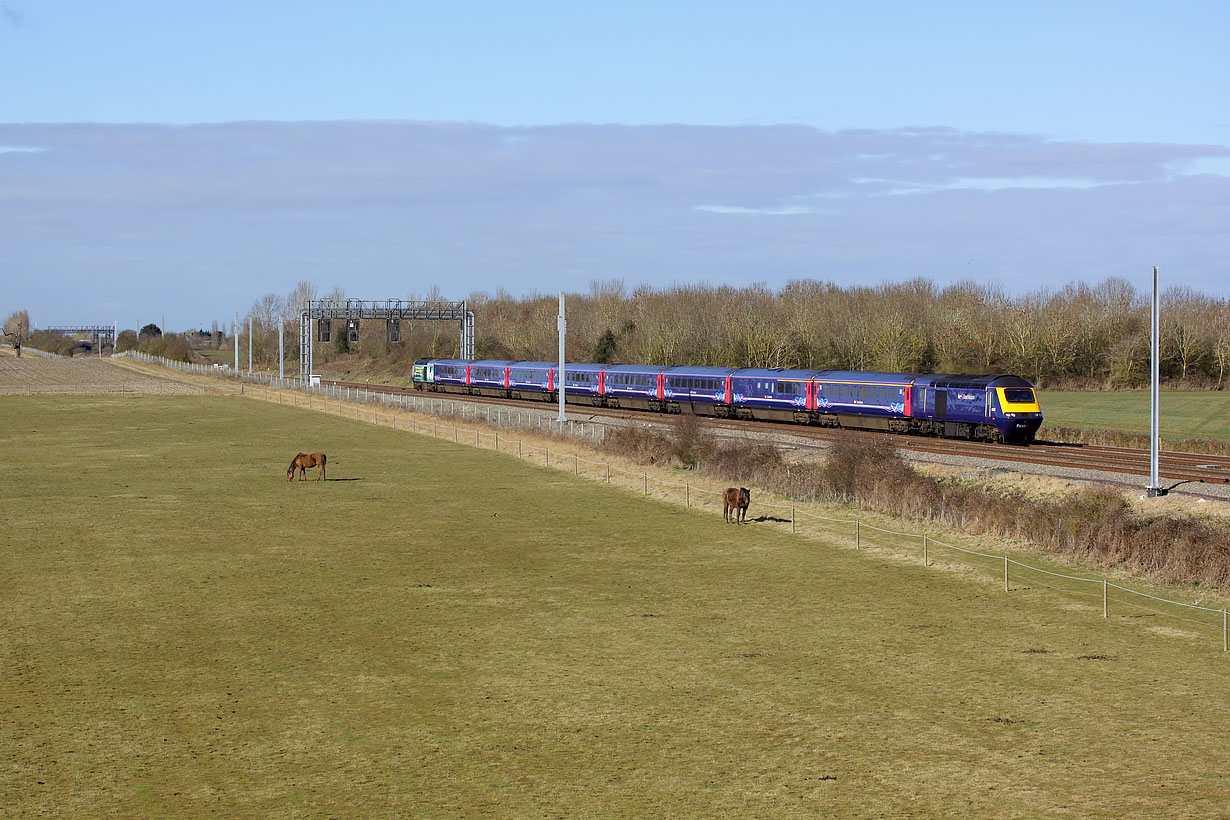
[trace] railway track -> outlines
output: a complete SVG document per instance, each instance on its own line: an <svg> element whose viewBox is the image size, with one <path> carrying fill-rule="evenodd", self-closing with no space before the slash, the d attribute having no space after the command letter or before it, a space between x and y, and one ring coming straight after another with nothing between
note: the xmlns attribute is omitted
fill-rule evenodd
<svg viewBox="0 0 1230 820"><path fill-rule="evenodd" d="M915 453L973 458L1046 468L1058 468L1149 477L1150 453L1146 450L1100 446L1036 442L1027 446L1020 446L894 435L893 442L899 449ZM821 450L838 437L859 436L877 439L889 434L799 426L772 422L740 421L702 417L702 421L708 429L744 436L762 434L791 437ZM1230 457L1174 452L1162 452L1159 456L1159 478L1173 487L1189 483L1212 485L1230 485ZM325 384L380 393L443 397L455 401L518 409L550 411L555 404L459 394L421 392L408 387L325 380ZM630 422L661 423L667 419L658 414L570 404L568 412L587 415L597 424L608 418L611 423Z"/></svg>

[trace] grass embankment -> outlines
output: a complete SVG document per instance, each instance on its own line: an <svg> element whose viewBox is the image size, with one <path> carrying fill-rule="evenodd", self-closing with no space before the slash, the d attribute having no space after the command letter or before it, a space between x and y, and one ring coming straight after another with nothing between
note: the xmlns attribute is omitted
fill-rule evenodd
<svg viewBox="0 0 1230 820"><path fill-rule="evenodd" d="M1045 440L1075 441L1147 448L1150 425L1150 393L1146 390L1126 390L1105 392L1085 391L1040 391L1045 423L1038 436ZM1159 396L1160 432L1164 442L1163 449L1230 452L1230 391L1161 390ZM1114 438L1097 435L1103 431L1125 434Z"/></svg>
<svg viewBox="0 0 1230 820"><path fill-rule="evenodd" d="M1043 592L1014 592L797 538L760 525L729 527L718 516L653 502L498 454L332 416L224 397L4 397L3 580L0 615L6 675L0 689L0 801L7 817L650 817L1037 817L1216 816L1230 801L1230 679L1208 641L1162 640L1122 622L1109 624ZM285 483L284 468L296 451L320 449L330 453L330 482Z"/></svg>

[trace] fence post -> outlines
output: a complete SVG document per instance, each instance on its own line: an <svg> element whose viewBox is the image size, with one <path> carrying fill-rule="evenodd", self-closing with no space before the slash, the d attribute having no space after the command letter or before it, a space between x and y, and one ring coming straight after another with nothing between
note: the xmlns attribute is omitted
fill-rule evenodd
<svg viewBox="0 0 1230 820"><path fill-rule="evenodd" d="M550 462L549 461L550 452L549 454L549 447L545 447L545 466L549 466Z"/></svg>
<svg viewBox="0 0 1230 820"><path fill-rule="evenodd" d="M1227 632L1228 621L1227 610L1223 608L1223 651L1230 651L1230 639Z"/></svg>
<svg viewBox="0 0 1230 820"><path fill-rule="evenodd" d="M792 533L795 533L795 509L794 505L791 505L791 521Z"/></svg>
<svg viewBox="0 0 1230 820"><path fill-rule="evenodd" d="M861 524L860 520L856 519L856 549L861 549Z"/></svg>
<svg viewBox="0 0 1230 820"><path fill-rule="evenodd" d="M928 547L928 537L925 533L923 536L924 558L924 566L929 566Z"/></svg>
<svg viewBox="0 0 1230 820"><path fill-rule="evenodd" d="M610 468L609 463L605 463L606 473L606 481L609 485L610 481Z"/></svg>
<svg viewBox="0 0 1230 820"><path fill-rule="evenodd" d="M644 493L647 497L648 493L648 478L647 474L643 474L644 484Z"/></svg>
<svg viewBox="0 0 1230 820"><path fill-rule="evenodd" d="M495 446L495 448L498 452L499 448L498 430L498 428L494 434Z"/></svg>
<svg viewBox="0 0 1230 820"><path fill-rule="evenodd" d="M685 482L685 506L690 507L690 485Z"/></svg>
<svg viewBox="0 0 1230 820"><path fill-rule="evenodd" d="M574 475L579 475L579 456L574 453Z"/></svg>
<svg viewBox="0 0 1230 820"><path fill-rule="evenodd" d="M1004 584L1005 592L1009 592L1009 559L1005 554L1004 559Z"/></svg>
<svg viewBox="0 0 1230 820"><path fill-rule="evenodd" d="M1104 578L1103 585L1103 614L1104 618L1108 618L1108 583Z"/></svg>

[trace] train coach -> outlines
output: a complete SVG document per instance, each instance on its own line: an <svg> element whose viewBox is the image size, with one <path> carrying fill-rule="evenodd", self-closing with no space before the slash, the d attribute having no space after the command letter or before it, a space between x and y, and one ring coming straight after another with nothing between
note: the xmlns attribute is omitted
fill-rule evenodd
<svg viewBox="0 0 1230 820"><path fill-rule="evenodd" d="M564 390L567 403L671 413L687 412L723 418L775 421L1013 443L1032 442L1043 418L1033 385L1020 377L787 369L732 368L568 363L564 369ZM556 362L474 361L425 357L414 362L412 383L416 389L515 399L558 401L559 370Z"/></svg>

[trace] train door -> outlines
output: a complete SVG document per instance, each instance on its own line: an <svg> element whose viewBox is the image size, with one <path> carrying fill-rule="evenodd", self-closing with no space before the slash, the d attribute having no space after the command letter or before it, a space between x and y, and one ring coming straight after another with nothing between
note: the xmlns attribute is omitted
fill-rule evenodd
<svg viewBox="0 0 1230 820"><path fill-rule="evenodd" d="M938 419L942 419L947 417L947 410L946 406L947 400L947 391L940 389L935 390L934 407L934 417Z"/></svg>
<svg viewBox="0 0 1230 820"><path fill-rule="evenodd" d="M467 364L465 367L465 384L470 386L471 382L471 366Z"/></svg>
<svg viewBox="0 0 1230 820"><path fill-rule="evenodd" d="M907 384L903 389L903 415L907 417L912 416L911 400L912 386Z"/></svg>

